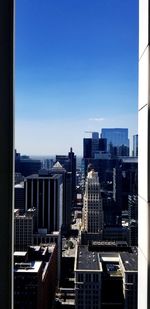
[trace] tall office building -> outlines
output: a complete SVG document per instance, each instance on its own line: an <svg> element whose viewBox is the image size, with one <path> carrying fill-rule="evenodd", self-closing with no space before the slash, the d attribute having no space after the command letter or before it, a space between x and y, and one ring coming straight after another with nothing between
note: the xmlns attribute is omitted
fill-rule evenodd
<svg viewBox="0 0 150 309"><path fill-rule="evenodd" d="M26 177L32 174L38 173L38 172L41 168L42 164L40 160L32 159L28 156L24 155L24 156L21 155L15 151L15 172L18 173L22 173L20 174Z"/></svg>
<svg viewBox="0 0 150 309"><path fill-rule="evenodd" d="M25 208L26 210L34 207L37 211L37 226L38 232L42 232L46 234L55 231L60 231L62 224L62 219L63 213L62 215L63 203L63 186L62 175L56 175L49 176L48 171L42 171L41 174L28 176L25 180Z"/></svg>
<svg viewBox="0 0 150 309"><path fill-rule="evenodd" d="M85 185L85 193L83 199L83 218L82 216L83 224L83 230L93 234L93 233L97 233L101 234L103 230L103 217L102 200L100 190L100 185L99 180L98 173L93 170L88 173L88 174Z"/></svg>
<svg viewBox="0 0 150 309"><path fill-rule="evenodd" d="M63 227L65 227L69 225L71 221L72 200L72 174L71 172L67 172L65 168L63 168L61 164L58 162L57 161L49 171L50 175L59 174L63 175L62 176L63 184L63 223Z"/></svg>
<svg viewBox="0 0 150 309"><path fill-rule="evenodd" d="M106 139L102 138L99 138L99 133L95 132L92 132L92 138L84 138L83 141L83 158L86 159L93 158L97 157L97 158L101 156L102 157L105 152L106 154L107 147L107 143Z"/></svg>
<svg viewBox="0 0 150 309"><path fill-rule="evenodd" d="M101 131L101 137L107 139L107 150L113 154L113 155L122 156L129 156L129 146L128 129L126 128L103 128Z"/></svg>
<svg viewBox="0 0 150 309"><path fill-rule="evenodd" d="M70 153L69 151L68 156L64 155L56 155L56 162L58 161L62 166L62 167L66 169L67 172L71 172L72 174L72 191L71 189L72 195L72 205L76 204L75 203L76 197L76 157L71 147L70 149Z"/></svg>
<svg viewBox="0 0 150 309"><path fill-rule="evenodd" d="M133 136L133 155L134 157L138 157L138 134L134 135Z"/></svg>
<svg viewBox="0 0 150 309"><path fill-rule="evenodd" d="M35 228L36 216L36 210L34 209L28 209L26 212L26 213L21 214L19 210L20 209L15 209L14 212L14 247L15 251L22 251L27 250L28 246L34 245L33 244L33 233Z"/></svg>

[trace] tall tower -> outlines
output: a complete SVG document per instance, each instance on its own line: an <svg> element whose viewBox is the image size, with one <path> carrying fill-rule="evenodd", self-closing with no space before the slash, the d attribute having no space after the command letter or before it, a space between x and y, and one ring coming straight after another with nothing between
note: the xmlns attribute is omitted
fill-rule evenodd
<svg viewBox="0 0 150 309"><path fill-rule="evenodd" d="M93 170L88 173L88 174L85 185L85 192L83 200L83 229L89 233L101 233L103 229L103 217L102 200L100 190L100 185L99 180L98 173Z"/></svg>
<svg viewBox="0 0 150 309"><path fill-rule="evenodd" d="M107 149L112 155L123 156L129 156L129 146L128 129L126 128L102 128L101 133L102 138L106 138L107 140Z"/></svg>

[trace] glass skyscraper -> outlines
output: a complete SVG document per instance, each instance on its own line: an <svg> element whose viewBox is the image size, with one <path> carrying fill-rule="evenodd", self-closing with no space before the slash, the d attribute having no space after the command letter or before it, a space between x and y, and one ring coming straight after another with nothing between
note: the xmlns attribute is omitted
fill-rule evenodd
<svg viewBox="0 0 150 309"><path fill-rule="evenodd" d="M129 146L128 129L126 128L103 128L101 131L101 137L107 139L107 150L110 151L111 146L114 147L118 148L122 146L124 146L128 148L129 151Z"/></svg>

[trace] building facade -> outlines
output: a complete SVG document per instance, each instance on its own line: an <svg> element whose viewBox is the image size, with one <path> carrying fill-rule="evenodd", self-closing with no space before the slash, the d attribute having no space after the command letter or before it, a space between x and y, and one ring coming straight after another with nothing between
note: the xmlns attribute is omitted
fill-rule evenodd
<svg viewBox="0 0 150 309"><path fill-rule="evenodd" d="M78 309L82 308L89 309L93 308L96 309L117 309L115 308L124 309L137 309L137 248L134 252L129 248L124 246L124 244L118 244L114 242L93 242L93 244L89 246L84 245L79 245L76 251L74 271L75 271L75 308Z"/></svg>
<svg viewBox="0 0 150 309"><path fill-rule="evenodd" d="M114 155L121 156L129 156L129 146L128 129L126 128L104 128L101 130L101 134L102 138L106 138L107 140L107 150Z"/></svg>
<svg viewBox="0 0 150 309"><path fill-rule="evenodd" d="M25 180L25 209L27 210L34 207L37 211L37 224L36 222L38 232L41 233L43 232L45 234L60 230L62 225L62 219L63 213L62 215L63 203L63 186L62 175L56 175L49 176L48 171L42 171L41 174L28 176Z"/></svg>
<svg viewBox="0 0 150 309"><path fill-rule="evenodd" d="M71 147L68 155L56 155L56 162L58 161L67 172L71 172L72 182L72 186L71 190L72 194L72 207L75 203L76 197L76 157Z"/></svg>
<svg viewBox="0 0 150 309"><path fill-rule="evenodd" d="M106 153L107 149L107 140L104 138L99 138L99 133L95 132L92 133L92 138L84 138L83 141L83 158L85 159L94 158L99 155L100 157L100 154Z"/></svg>
<svg viewBox="0 0 150 309"><path fill-rule="evenodd" d="M34 245L33 244L33 233L35 228L36 216L36 210L34 209L29 209L25 212L27 213L21 213L20 215L20 211L19 209L15 209L14 212L14 249L17 251L27 250L28 246Z"/></svg>
<svg viewBox="0 0 150 309"><path fill-rule="evenodd" d="M85 193L83 199L83 214L82 218L83 230L88 232L89 233L97 233L101 234L103 230L103 217L102 200L100 190L100 186L98 174L93 170L88 173L88 174L85 185Z"/></svg>
<svg viewBox="0 0 150 309"><path fill-rule="evenodd" d="M27 253L26 257L21 260L20 252L15 252L14 261L14 307L17 309L23 308L38 309L47 309L52 307L52 301L54 300L54 296L57 282L57 249L55 244L49 244L44 246L39 246L29 247Z"/></svg>

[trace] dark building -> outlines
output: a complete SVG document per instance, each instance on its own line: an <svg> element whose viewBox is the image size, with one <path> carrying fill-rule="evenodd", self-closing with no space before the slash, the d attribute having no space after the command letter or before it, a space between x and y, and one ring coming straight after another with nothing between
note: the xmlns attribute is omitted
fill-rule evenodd
<svg viewBox="0 0 150 309"><path fill-rule="evenodd" d="M34 209L28 209L25 214L24 212L22 213L19 209L15 209L14 212L14 249L17 251L27 250L28 246L33 245L33 232L35 231L36 223L36 210Z"/></svg>
<svg viewBox="0 0 150 309"><path fill-rule="evenodd" d="M57 250L55 244L52 244L44 246L29 247L26 255L18 253L17 251L14 255L14 307L17 309L23 308L38 309L46 309L51 308L54 297L57 281ZM22 260L20 259L22 255Z"/></svg>
<svg viewBox="0 0 150 309"><path fill-rule="evenodd" d="M119 159L118 158L112 159L108 159L84 159L84 167L85 177L86 177L88 170L89 172L92 168L93 169L98 172L99 179L101 184L101 188L108 191L112 191L113 189L113 168L119 163Z"/></svg>
<svg viewBox="0 0 150 309"><path fill-rule="evenodd" d="M104 192L101 192L103 204L104 221L104 229L107 226L111 226L117 224L117 219L118 213L116 208L116 204L112 196L112 192L106 191L102 191Z"/></svg>
<svg viewBox="0 0 150 309"><path fill-rule="evenodd" d="M41 168L41 161L39 160L32 159L28 156L21 156L19 153L15 152L15 171L16 173L20 173L25 177L26 177L33 174L38 173L38 172Z"/></svg>
<svg viewBox="0 0 150 309"><path fill-rule="evenodd" d="M113 193L114 199L118 208L122 210L128 210L128 195L138 194L138 163L137 158L129 157L127 158L123 158L118 165L114 168L113 173Z"/></svg>
<svg viewBox="0 0 150 309"><path fill-rule="evenodd" d="M129 245L133 246L137 246L138 244L138 196L133 194L134 195L128 195L128 206L129 224Z"/></svg>
<svg viewBox="0 0 150 309"><path fill-rule="evenodd" d="M68 156L64 155L56 155L56 162L58 161L62 166L62 167L66 169L67 172L71 172L72 174L72 202L73 206L75 204L76 196L76 157L73 151L72 152L72 148L70 148L70 153L69 151Z"/></svg>
<svg viewBox="0 0 150 309"><path fill-rule="evenodd" d="M37 211L37 226L38 232L42 232L46 234L54 231L58 231L61 229L62 223L63 196L63 184L62 175L54 175L50 176L46 170L42 171L41 170L41 174L28 176L25 180L25 209L33 208L34 207Z"/></svg>
<svg viewBox="0 0 150 309"><path fill-rule="evenodd" d="M91 158L95 158L95 155L99 153L103 153L107 151L107 140L104 138L99 138L99 136L97 132L93 132L92 137L93 138L84 138L83 141L83 158L87 158L85 159Z"/></svg>
<svg viewBox="0 0 150 309"><path fill-rule="evenodd" d="M24 182L19 183L21 184L16 184L15 187L15 199L14 208L17 209L22 210L24 213L25 209L25 201L24 186Z"/></svg>

